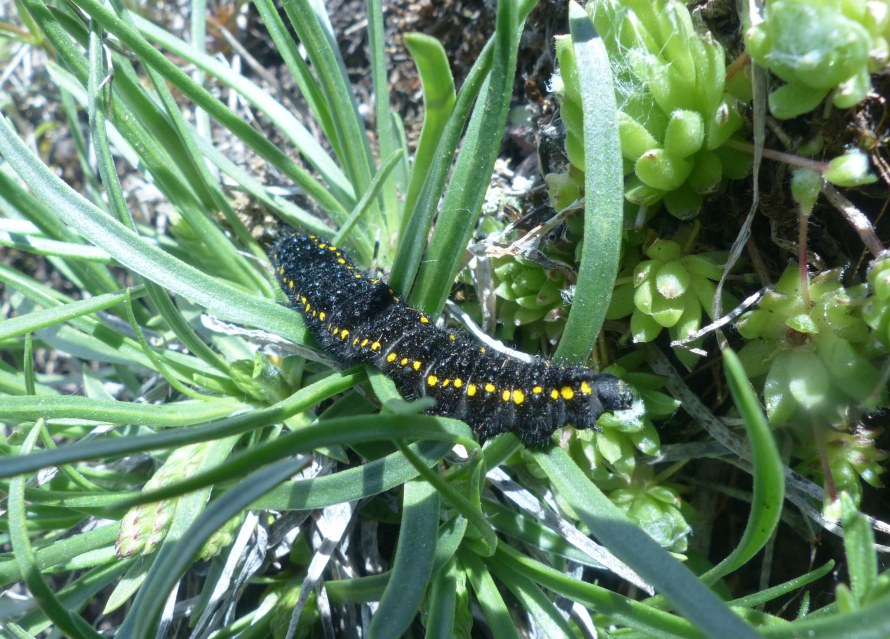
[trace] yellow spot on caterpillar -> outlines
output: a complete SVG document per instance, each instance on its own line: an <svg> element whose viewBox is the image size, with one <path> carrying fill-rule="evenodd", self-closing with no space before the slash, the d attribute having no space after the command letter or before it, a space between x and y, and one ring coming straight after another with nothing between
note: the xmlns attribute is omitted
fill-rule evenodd
<svg viewBox="0 0 890 639"><path fill-rule="evenodd" d="M418 371L422 364L420 361L416 360L414 360L412 366L415 371Z"/></svg>
<svg viewBox="0 0 890 639"><path fill-rule="evenodd" d="M400 365L403 366L407 365L408 361L408 358L402 358L400 361Z"/></svg>
<svg viewBox="0 0 890 639"><path fill-rule="evenodd" d="M466 393L468 397L472 397L475 396L476 392L476 385L472 383L468 385Z"/></svg>
<svg viewBox="0 0 890 639"><path fill-rule="evenodd" d="M451 341L455 341L456 339L456 338L453 334L449 334L449 338Z"/></svg>
<svg viewBox="0 0 890 639"><path fill-rule="evenodd" d="M512 393L513 400L516 405L520 405L524 402L525 396L523 390L514 390Z"/></svg>
<svg viewBox="0 0 890 639"><path fill-rule="evenodd" d="M300 299L300 301L304 304L308 303L307 302L307 298L305 296L301 296Z"/></svg>
<svg viewBox="0 0 890 639"><path fill-rule="evenodd" d="M481 347L480 350L481 353L485 353L486 352L486 348L485 347Z"/></svg>
<svg viewBox="0 0 890 639"><path fill-rule="evenodd" d="M345 340L347 339L349 335L349 331L347 329L343 329L340 334L341 338L341 340Z"/></svg>
<svg viewBox="0 0 890 639"><path fill-rule="evenodd" d="M449 386L449 385L451 381L450 379L445 379L442 384L443 388Z"/></svg>
<svg viewBox="0 0 890 639"><path fill-rule="evenodd" d="M495 391L496 390L494 385L490 383L486 383L484 387L484 388L486 392L491 393Z"/></svg>
<svg viewBox="0 0 890 639"><path fill-rule="evenodd" d="M502 394L502 398L505 402L509 401L511 394L512 393L508 390L504 390Z"/></svg>
<svg viewBox="0 0 890 639"><path fill-rule="evenodd" d="M313 310L312 312L312 316L315 317L317 316L317 311Z"/></svg>
<svg viewBox="0 0 890 639"><path fill-rule="evenodd" d="M420 318L420 322L424 324L428 324L430 320L425 316L421 316Z"/></svg>
<svg viewBox="0 0 890 639"><path fill-rule="evenodd" d="M394 361L397 357L397 355L394 351L389 353L386 359L386 361L390 363Z"/></svg>
<svg viewBox="0 0 890 639"><path fill-rule="evenodd" d="M375 351L379 351L381 347L381 344L378 342L374 342L371 346L371 350L377 352Z"/></svg>
<svg viewBox="0 0 890 639"><path fill-rule="evenodd" d="M567 386L561 387L561 394L564 400L570 400L574 397L574 393L573 389Z"/></svg>
<svg viewBox="0 0 890 639"><path fill-rule="evenodd" d="M351 270L350 271L354 269L354 266L350 265L348 265L347 268L347 270Z"/></svg>
<svg viewBox="0 0 890 639"><path fill-rule="evenodd" d="M325 243L319 243L318 246L319 248L323 249L328 245Z"/></svg>
<svg viewBox="0 0 890 639"><path fill-rule="evenodd" d="M427 379L427 384L431 387L437 386L436 385L438 381L438 380L437 376L433 375L429 375Z"/></svg>
<svg viewBox="0 0 890 639"><path fill-rule="evenodd" d="M365 338L361 343L361 347L364 349L370 340L367 338Z"/></svg>
<svg viewBox="0 0 890 639"><path fill-rule="evenodd" d="M323 311L319 313L319 318L322 322L323 321L326 319L326 315Z"/></svg>
<svg viewBox="0 0 890 639"><path fill-rule="evenodd" d="M339 327L333 327L331 330L332 333L335 334L339 332Z"/></svg>
<svg viewBox="0 0 890 639"><path fill-rule="evenodd" d="M541 386L535 386L534 388L533 386L532 392L535 394L541 394L543 390Z"/></svg>
<svg viewBox="0 0 890 639"><path fill-rule="evenodd" d="M461 388L463 384L462 379L458 378L457 377L454 381L454 387L457 388Z"/></svg>
<svg viewBox="0 0 890 639"><path fill-rule="evenodd" d="M329 245L328 250L332 252L336 251L336 246L332 245Z"/></svg>
<svg viewBox="0 0 890 639"><path fill-rule="evenodd" d="M372 279L371 282L374 286L375 285L379 283L379 280L377 279Z"/></svg>
<svg viewBox="0 0 890 639"><path fill-rule="evenodd" d="M307 303L306 303L305 307L305 311L308 312L309 312L311 308L311 304Z"/></svg>
<svg viewBox="0 0 890 639"><path fill-rule="evenodd" d="M280 275L284 275L285 271L286 270L282 267L279 268L279 273Z"/></svg>
<svg viewBox="0 0 890 639"><path fill-rule="evenodd" d="M317 236L313 234L314 235L309 235L309 239L314 240L318 239L317 238Z"/></svg>
<svg viewBox="0 0 890 639"><path fill-rule="evenodd" d="M293 289L295 285L293 280L290 280L288 283L289 288Z"/></svg>
<svg viewBox="0 0 890 639"><path fill-rule="evenodd" d="M353 341L353 346L354 346L358 345L359 339L357 336Z"/></svg>
<svg viewBox="0 0 890 639"><path fill-rule="evenodd" d="M582 394L586 395L590 395L592 393L592 389L588 382L586 381L582 381L581 384L580 389Z"/></svg>
<svg viewBox="0 0 890 639"><path fill-rule="evenodd" d="M342 258L338 259L338 264L342 264L340 265L346 264L346 260Z"/></svg>
<svg viewBox="0 0 890 639"><path fill-rule="evenodd" d="M553 389L550 393L550 398L556 401L559 397L559 392L555 389Z"/></svg>

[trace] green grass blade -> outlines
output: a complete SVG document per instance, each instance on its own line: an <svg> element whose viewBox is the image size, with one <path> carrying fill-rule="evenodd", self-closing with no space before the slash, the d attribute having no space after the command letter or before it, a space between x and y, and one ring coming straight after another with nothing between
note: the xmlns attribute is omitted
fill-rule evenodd
<svg viewBox="0 0 890 639"><path fill-rule="evenodd" d="M513 571L501 564L492 563L491 567L494 573L499 579L515 596L529 616L547 637L554 639L569 637L573 634L571 627L553 603L535 583L521 574Z"/></svg>
<svg viewBox="0 0 890 639"><path fill-rule="evenodd" d="M865 602L878 577L878 558L875 548L875 540L871 525L868 521L857 509L851 497L846 493L841 493L840 498L842 502L842 521L844 533L844 548L848 566L849 577L852 594L860 604Z"/></svg>
<svg viewBox="0 0 890 639"><path fill-rule="evenodd" d="M435 555L440 506L438 494L433 486L422 480L415 480L405 484L404 490L402 518L397 548L389 581L380 601L380 605L370 624L369 635L383 639L402 637L416 615L428 587Z"/></svg>
<svg viewBox="0 0 890 639"><path fill-rule="evenodd" d="M222 125L250 146L262 157L275 165L287 176L306 190L308 194L332 215L343 214L343 208L325 188L275 146L269 140L234 113L154 48L132 27L126 24L100 3L93 0L85 0L77 5L98 22L105 30L114 35L137 55L142 62L155 68L173 85L180 90ZM85 67L76 64L79 53L71 48L69 36L42 4L32 0L23 0L29 11L39 22L43 30L57 48L65 48L72 53L66 59L74 64L73 72L85 74Z"/></svg>
<svg viewBox="0 0 890 639"><path fill-rule="evenodd" d="M418 275L416 299L421 310L438 314L444 306L455 276L460 269L465 249L476 223L500 146L512 92L519 39L518 16L515 0L500 0L498 5L491 72L486 82L481 102L477 101L473 114L452 174L452 179L441 206L438 220L424 261Z"/></svg>
<svg viewBox="0 0 890 639"><path fill-rule="evenodd" d="M479 543L481 547L480 554L487 556L493 553L497 545L497 538L491 525L486 519L480 508L469 499L460 493L456 488L427 466L400 442L396 442L400 450L414 466L425 480L437 489L440 494L472 525L480 536Z"/></svg>
<svg viewBox="0 0 890 639"><path fill-rule="evenodd" d="M399 134L394 124L394 116L390 100L385 42L386 38L381 0L366 0L366 13L368 17L368 32L369 54L373 87L376 131L379 159L390 158L400 150ZM399 200L398 195L405 193L408 158L402 155L400 159L399 170L395 172L392 180L385 181L381 200L385 218L384 228L394 230L399 227L403 202ZM389 255L391 247L388 241L383 246L384 254Z"/></svg>
<svg viewBox="0 0 890 639"><path fill-rule="evenodd" d="M0 341L66 322L74 318L93 313L112 307L123 302L126 298L126 292L119 292L100 295L95 297L65 304L0 321ZM133 300L140 297L146 293L141 286L131 292Z"/></svg>
<svg viewBox="0 0 890 639"><path fill-rule="evenodd" d="M28 518L26 514L26 504L24 494L25 476L14 479L10 484L9 503L9 536L14 556L18 564L23 580L44 611L58 629L74 639L99 639L100 635L81 617L65 608L51 589L38 568L28 532ZM28 453L34 445L43 426L43 420L38 419L28 433L22 446L23 452Z"/></svg>
<svg viewBox="0 0 890 639"><path fill-rule="evenodd" d="M134 23L145 37L158 44L173 54L190 62L223 84L230 87L260 112L266 115L277 130L289 140L301 154L318 172L344 206L352 206L356 197L345 175L319 143L293 113L257 85L212 57L197 51L193 47L161 28L136 14L131 14ZM265 9L266 2L256 2L262 14ZM271 29L268 20L265 25ZM279 45L278 49L284 53Z"/></svg>
<svg viewBox="0 0 890 639"><path fill-rule="evenodd" d="M429 232L437 212L446 181L451 171L452 162L471 109L481 92L492 65L495 40L491 39L486 45L471 69L458 93L454 107L446 124L413 209L405 208L405 219L401 226L398 250L389 280L391 285L406 296L410 293L428 241ZM522 0L518 8L518 24L522 25L538 0ZM410 299L417 304L421 299L420 294L412 294ZM431 313L438 309L424 308Z"/></svg>
<svg viewBox="0 0 890 639"><path fill-rule="evenodd" d="M756 638L755 631L737 616L685 566L681 564L651 538L628 519L587 477L562 448L554 446L546 451L532 453L555 487L579 517L590 529L600 542L664 596L705 635L715 637Z"/></svg>
<svg viewBox="0 0 890 639"><path fill-rule="evenodd" d="M838 613L828 616L807 618L777 627L767 627L760 630L761 636L770 639L839 639L885 639L890 636L890 596L885 596L854 612L846 613Z"/></svg>
<svg viewBox="0 0 890 639"><path fill-rule="evenodd" d="M409 212L413 210L421 189L433 163L444 130L454 108L456 97L454 82L444 47L433 37L418 33L411 33L404 36L405 45L415 64L421 81L424 110L423 123L412 168L410 181L405 199L404 210Z"/></svg>
<svg viewBox="0 0 890 639"><path fill-rule="evenodd" d="M519 552L507 544L500 544L496 555L489 561L503 563L512 570L523 575L553 591L580 603L600 614L606 615L613 621L656 637L698 638L702 636L689 622L672 614L615 593L600 586L571 578L560 571L534 560Z"/></svg>
<svg viewBox="0 0 890 639"><path fill-rule="evenodd" d="M723 352L725 370L731 393L745 424L751 448L753 472L752 507L746 527L738 546L719 564L702 576L704 583L710 583L744 565L766 545L781 519L785 483L784 466L772 432L738 356L727 347Z"/></svg>
<svg viewBox="0 0 890 639"><path fill-rule="evenodd" d="M432 577L430 589L428 616L424 625L427 639L451 639L455 636L454 631L455 614L457 609L458 569L453 561Z"/></svg>
<svg viewBox="0 0 890 639"><path fill-rule="evenodd" d="M245 476L243 480L211 503L176 542L163 544L150 571L118 633L119 637L148 637L154 635L158 619L171 590L181 575L187 570L193 559L213 533L263 494L293 474L293 460L286 459Z"/></svg>
<svg viewBox="0 0 890 639"><path fill-rule="evenodd" d="M339 159L357 195L364 193L370 185L374 167L368 140L351 91L347 77L338 53L329 39L322 23L327 21L327 16L318 13L308 0L287 0L282 5L310 59L326 104L331 110L336 143L333 148L340 150ZM373 239L360 244L362 256L369 259L372 253ZM380 210L373 210L376 216Z"/></svg>
<svg viewBox="0 0 890 639"><path fill-rule="evenodd" d="M508 639L519 639L520 637L507 607L485 563L475 554L467 548L462 548L458 553L459 561L466 571L484 616L488 624L488 629L493 637Z"/></svg>
<svg viewBox="0 0 890 639"><path fill-rule="evenodd" d="M158 247L147 242L116 221L111 219L65 184L26 148L5 117L0 119L0 152L37 196L54 207L58 216L127 267L166 288L184 296L216 313L222 318L262 328L297 342L303 341L305 330L296 314L286 308L248 295L170 256Z"/></svg>
<svg viewBox="0 0 890 639"><path fill-rule="evenodd" d="M308 479L298 479L275 488L251 506L256 509L277 510L306 510L319 509L338 503L353 501L384 492L401 485L416 477L418 472L414 465L400 452L395 452L383 457L330 475ZM418 442L408 446L427 467L434 466L450 449L449 444L440 442Z"/></svg>
<svg viewBox="0 0 890 639"><path fill-rule="evenodd" d="M404 158L403 150L397 149L382 165L375 175L369 187L348 217L334 236L332 241L339 245L345 237L355 237L351 230L367 211L377 197L381 190L387 183L390 174Z"/></svg>
<svg viewBox="0 0 890 639"><path fill-rule="evenodd" d="M352 386L361 375L357 373L352 375L333 374L300 390L285 400L266 408L232 415L235 409L229 408L224 412L232 416L209 421L213 418L202 418L207 424L136 437L105 436L91 440L78 442L61 447L6 459L0 469L0 477L10 477L47 467L76 462L157 450L239 434L280 422ZM68 407L50 402L50 398L37 397L37 402L24 403L21 397L0 398L0 410L19 408L19 419L27 419L41 410L41 402L45 402L43 411L51 416L50 408L58 408L60 418L72 415L71 406L78 407L91 402L90 410L99 410L103 405L87 398L65 397L71 403ZM113 406L109 409L127 411L133 423L137 423L147 404L124 404L130 408ZM94 420L114 423L114 413L106 413L107 420L99 419ZM440 428L434 431L441 436L444 429ZM168 419L176 420L175 414L169 414ZM228 398L219 402L237 402ZM200 402L197 406L205 406L208 402ZM168 409L160 413L176 413ZM125 419L128 415L121 415L118 419Z"/></svg>
<svg viewBox="0 0 890 639"><path fill-rule="evenodd" d="M555 357L567 363L580 364L586 361L594 345L609 306L619 263L623 222L624 184L617 120L617 108L608 55L585 10L573 1L569 3L569 22L579 77L584 118L585 180L585 202L584 239L573 301Z"/></svg>

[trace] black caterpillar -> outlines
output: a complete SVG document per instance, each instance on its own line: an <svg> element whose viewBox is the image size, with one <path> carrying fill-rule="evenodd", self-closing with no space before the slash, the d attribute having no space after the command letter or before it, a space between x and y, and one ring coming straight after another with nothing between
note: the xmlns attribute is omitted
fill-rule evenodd
<svg viewBox="0 0 890 639"><path fill-rule="evenodd" d="M406 400L429 396L437 402L429 413L457 418L468 423L481 440L512 430L528 446L543 447L556 429L570 423L577 428L596 428L595 421L603 412L630 408L633 400L629 386L615 377L580 366L558 366L539 358L529 364L493 351L464 333L436 327L433 321L421 312L409 307L391 287L360 272L338 248L313 235L286 235L271 250L272 263L281 286L323 348L347 364L371 364L392 379Z"/></svg>

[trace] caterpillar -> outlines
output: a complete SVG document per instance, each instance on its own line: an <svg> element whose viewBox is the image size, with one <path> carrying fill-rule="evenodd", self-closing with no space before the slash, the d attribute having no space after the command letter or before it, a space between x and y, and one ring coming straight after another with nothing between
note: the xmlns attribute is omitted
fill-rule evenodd
<svg viewBox="0 0 890 639"><path fill-rule="evenodd" d="M389 376L405 399L432 397L436 404L427 412L465 421L481 441L506 431L512 431L529 447L545 446L556 429L568 424L578 428L596 428L596 420L603 412L629 409L634 399L630 387L616 377L581 366L559 366L539 357L527 363L492 350L465 333L436 326L433 319L406 304L392 287L361 272L339 248L314 235L286 234L271 249L270 256L279 284L295 309L299 311L322 348L345 364L370 364Z"/></svg>

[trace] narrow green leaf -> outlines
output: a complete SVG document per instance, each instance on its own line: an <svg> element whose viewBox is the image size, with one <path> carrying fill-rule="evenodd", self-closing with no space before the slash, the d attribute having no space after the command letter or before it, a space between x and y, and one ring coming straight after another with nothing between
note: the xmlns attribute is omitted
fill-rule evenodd
<svg viewBox="0 0 890 639"><path fill-rule="evenodd" d="M553 603L532 580L519 573L512 571L503 564L495 564L491 566L495 574L499 579L515 596L529 616L548 638L559 639L572 636L573 632L572 628Z"/></svg>
<svg viewBox="0 0 890 639"><path fill-rule="evenodd" d="M753 639L757 636L753 629L732 612L712 591L701 583L695 575L628 519L590 480L562 448L552 446L549 450L531 453L562 496L602 544L649 583L701 631L708 636Z"/></svg>
<svg viewBox="0 0 890 639"><path fill-rule="evenodd" d="M450 291L454 277L460 269L465 248L476 224L499 150L512 94L519 37L518 11L514 0L501 0L498 4L491 71L484 85L482 100L477 102L452 174L452 179L441 205L438 219L425 259L421 265L417 285L417 293L411 298L417 300L419 308L430 313L439 314Z"/></svg>
<svg viewBox="0 0 890 639"><path fill-rule="evenodd" d="M9 536L15 558L24 582L48 617L58 629L67 635L76 639L99 639L100 635L80 616L64 607L47 583L36 564L36 560L28 533L28 522L24 492L26 478L22 476L10 481L9 496ZM22 450L27 454L35 444L43 425L43 420L38 419L29 431L22 446Z"/></svg>
<svg viewBox="0 0 890 639"><path fill-rule="evenodd" d="M389 80L386 51L386 35L384 27L382 4L381 0L365 0L368 28L369 55L373 87L378 153L380 158L391 158L400 151L400 143L398 133L394 125L393 110L390 103ZM403 202L398 199L399 194L405 192L405 178L407 174L407 157L400 155L399 171L395 172L392 180L384 180L381 202L385 218L383 228L395 230L398 226ZM387 242L383 249L385 254L389 254L390 247Z"/></svg>
<svg viewBox="0 0 890 639"><path fill-rule="evenodd" d="M451 639L455 636L454 631L454 625L457 602L457 567L453 561L433 577L430 590L429 601L429 613L424 625L427 639Z"/></svg>
<svg viewBox="0 0 890 639"><path fill-rule="evenodd" d="M274 510L309 510L320 509L334 504L357 500L387 491L405 483L418 475L417 468L400 452L394 452L384 457L329 475L308 479L298 479L276 487L250 506L255 509ZM433 466L451 449L450 444L441 442L417 442L408 446L427 467Z"/></svg>
<svg viewBox="0 0 890 639"><path fill-rule="evenodd" d="M325 180L343 206L351 206L355 198L351 186L342 171L313 136L292 112L257 85L209 55L196 51L192 45L184 42L137 14L131 14L134 23L145 37L159 44L175 55L190 62L225 85L230 87L248 102L268 117L278 131L292 143ZM269 2L255 2L271 34L274 26L267 20L265 10ZM277 48L286 59L282 46L276 41ZM302 96L309 101L313 97L304 91Z"/></svg>
<svg viewBox="0 0 890 639"><path fill-rule="evenodd" d="M351 234L351 229L367 211L385 185L390 174L404 157L402 150L398 149L387 159L376 173L369 187L331 240L336 244L340 244L344 238L356 234ZM374 224L368 223L366 227L371 228Z"/></svg>
<svg viewBox="0 0 890 639"><path fill-rule="evenodd" d="M178 540L162 545L147 578L117 633L119 637L153 637L157 626L157 621L172 588L213 533L263 494L293 474L293 460L285 459L271 466L262 468L245 476L243 480L213 501Z"/></svg>
<svg viewBox="0 0 890 639"><path fill-rule="evenodd" d="M423 123L412 168L410 181L405 199L404 211L413 211L421 188L432 164L444 130L454 108L456 95L454 83L446 53L440 42L433 37L418 33L412 33L404 35L404 42L415 63L422 86L424 113Z"/></svg>
<svg viewBox="0 0 890 639"><path fill-rule="evenodd" d="M751 448L753 471L752 506L748 521L741 540L732 553L701 578L706 583L710 583L744 565L768 542L781 518L785 483L783 463L771 430L738 356L727 347L723 352L725 370L731 393L745 424Z"/></svg>
<svg viewBox="0 0 890 639"><path fill-rule="evenodd" d="M424 480L414 480L404 485L403 510L398 543L389 582L380 601L380 605L370 624L369 635L383 639L402 637L415 617L428 588L436 549L440 504L436 489Z"/></svg>
<svg viewBox="0 0 890 639"><path fill-rule="evenodd" d="M760 635L768 639L885 639L890 636L890 596L884 596L859 610L844 614L836 613L831 615L806 617L789 624L764 628L760 629Z"/></svg>
<svg viewBox="0 0 890 639"><path fill-rule="evenodd" d="M391 285L406 296L410 293L427 244L430 228L439 209L439 204L446 181L451 171L451 165L469 114L479 95L483 93L486 80L492 65L495 42L494 37L486 45L468 74L458 94L454 107L443 132L432 163L424 181L413 210L406 209L405 218L402 224L397 255L390 276ZM536 4L537 0L521 0L517 11L518 17L517 23L520 29L528 15ZM447 292L437 308L421 307L432 314L438 313L444 303ZM423 294L419 291L409 299L415 302L423 301ZM482 109L481 102L475 109ZM463 251L465 244L458 250Z"/></svg>
<svg viewBox="0 0 890 639"><path fill-rule="evenodd" d="M290 397L267 408L235 414L232 409L227 412L232 416L200 426L171 430L150 435L126 437L107 436L75 443L62 447L6 459L0 467L0 477L10 477L52 466L81 461L150 451L243 433L279 422L344 390L356 383L361 374L333 374L300 390ZM42 402L58 398L37 396L37 400L19 407L21 414L32 415L40 412ZM23 398L11 397L0 397L0 411L9 404L21 403ZM76 406L90 400L86 398L68 396L64 398ZM150 405L134 404L132 406L143 410ZM440 435L444 431L441 427L433 430ZM137 408L129 408L130 414L137 412ZM469 429L465 426L465 432L469 435Z"/></svg>
<svg viewBox="0 0 890 639"><path fill-rule="evenodd" d="M310 59L326 104L331 108L334 136L337 141L333 148L340 150L339 158L356 194L363 194L370 185L374 167L368 139L351 90L348 77L332 38L329 38L325 28L327 20L322 4L313 4L308 0L286 0L282 5ZM373 238L359 236L357 247L363 256L369 260L372 254ZM379 209L373 206L371 210L375 216L379 214Z"/></svg>
<svg viewBox="0 0 890 639"><path fill-rule="evenodd" d="M608 616L612 621L655 637L699 638L703 635L684 619L646 604L623 596L600 586L571 578L562 572L530 558L506 544L500 544L497 552L490 562L503 562L512 570L526 576L556 593L563 595L601 614Z"/></svg>
<svg viewBox="0 0 890 639"><path fill-rule="evenodd" d="M0 153L35 194L55 208L59 217L127 267L166 288L180 294L217 313L220 317L265 329L298 342L302 341L305 330L298 315L286 308L248 295L170 256L158 247L146 241L115 220L110 218L67 185L33 154L15 132L4 116L0 121Z"/></svg>
<svg viewBox="0 0 890 639"><path fill-rule="evenodd" d="M74 318L93 313L112 307L123 302L126 298L126 292L104 294L86 299L61 305L0 321L0 340L4 340L68 321ZM143 286L131 291L132 298L137 299L146 294Z"/></svg>
<svg viewBox="0 0 890 639"><path fill-rule="evenodd" d="M462 548L458 553L459 562L464 566L484 616L488 624L488 630L493 637L508 639L521 639L507 607L486 565L477 555L467 548Z"/></svg>
<svg viewBox="0 0 890 639"><path fill-rule="evenodd" d="M604 45L585 10L573 1L569 3L569 21L581 90L581 103L584 117L585 191L584 239L573 301L555 357L567 363L580 364L586 361L598 336L611 300L612 292L618 269L623 221L624 187L615 95L608 56Z"/></svg>
<svg viewBox="0 0 890 639"><path fill-rule="evenodd" d="M875 540L871 525L868 521L857 509L852 499L846 492L842 492L840 496L842 509L842 517L844 545L852 594L860 605L866 601L870 591L878 578L878 559L875 547Z"/></svg>

